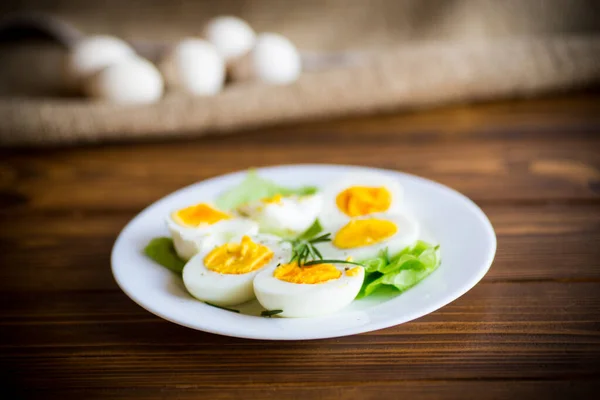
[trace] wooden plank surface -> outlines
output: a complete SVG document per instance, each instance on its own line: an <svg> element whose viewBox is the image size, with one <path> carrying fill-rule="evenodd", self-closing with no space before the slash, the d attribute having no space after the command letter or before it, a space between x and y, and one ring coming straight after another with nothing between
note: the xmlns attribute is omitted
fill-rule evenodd
<svg viewBox="0 0 600 400"><path fill-rule="evenodd" d="M386 399L407 395L423 398L586 398L600 388L600 96L588 94L570 97L456 108L417 114L383 116L299 125L198 140L76 148L0 151L0 367L14 398L140 398ZM208 177L253 166L314 162L370 165L405 171L444 183L472 197L490 217L498 236L498 254L490 272L478 286L453 303L416 321L376 332L342 338L303 342L264 342L222 337L179 327L147 313L119 291L110 273L109 252L120 229L141 209L169 192Z"/></svg>

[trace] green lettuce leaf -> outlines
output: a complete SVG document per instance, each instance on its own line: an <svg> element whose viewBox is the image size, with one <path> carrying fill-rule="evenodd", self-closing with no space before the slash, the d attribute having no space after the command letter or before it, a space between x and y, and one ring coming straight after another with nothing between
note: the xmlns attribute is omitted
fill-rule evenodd
<svg viewBox="0 0 600 400"><path fill-rule="evenodd" d="M362 263L364 266L366 274L367 273L377 272L381 272L390 262L389 254L387 248L383 249L377 257L363 261Z"/></svg>
<svg viewBox="0 0 600 400"><path fill-rule="evenodd" d="M310 227L304 232L295 239L299 241L302 240L309 240L314 238L320 233L323 231L322 225L321 225L319 220L317 218Z"/></svg>
<svg viewBox="0 0 600 400"><path fill-rule="evenodd" d="M356 298L361 298L369 295L377 288L381 286L380 278L384 275L376 271L369 273L367 271L361 288ZM368 290L368 295L367 293Z"/></svg>
<svg viewBox="0 0 600 400"><path fill-rule="evenodd" d="M260 233L267 233L272 234L278 236L283 239L298 244L305 242L313 238L323 230L323 229L318 219L315 219L312 225L304 232L299 235L295 232L287 230L283 230L265 229L261 226Z"/></svg>
<svg viewBox="0 0 600 400"><path fill-rule="evenodd" d="M185 263L177 254L174 248L172 239L167 237L159 237L151 240L145 248L144 253L155 262L167 268L176 273L181 274L183 270Z"/></svg>
<svg viewBox="0 0 600 400"><path fill-rule="evenodd" d="M216 201L216 205L220 208L226 210L230 210L247 203L274 196L280 194L284 196L289 195L309 195L317 192L317 188L312 186L306 186L298 188L291 188L280 186L270 180L260 177L256 171L251 170L240 184L228 190L219 196Z"/></svg>
<svg viewBox="0 0 600 400"><path fill-rule="evenodd" d="M432 273L440 265L439 246L435 246L419 240L414 246L406 248L390 258L386 251L381 253L375 258L363 261L365 268L366 276L362 287L358 297L364 297L369 295L383 287L393 287L400 293L414 286Z"/></svg>

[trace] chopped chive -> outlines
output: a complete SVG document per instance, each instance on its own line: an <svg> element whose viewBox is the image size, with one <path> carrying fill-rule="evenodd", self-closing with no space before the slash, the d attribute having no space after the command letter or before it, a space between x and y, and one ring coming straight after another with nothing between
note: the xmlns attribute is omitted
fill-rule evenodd
<svg viewBox="0 0 600 400"><path fill-rule="evenodd" d="M311 238L306 233L293 240L289 241L292 245L292 255L289 263L296 262L300 268L317 264L324 263L323 256L315 244L331 241L331 233L325 233L315 237ZM343 261L333 260L332 263L346 263L358 265L363 265L361 264Z"/></svg>
<svg viewBox="0 0 600 400"><path fill-rule="evenodd" d="M266 310L261 312L261 316L263 317L270 318L275 315L279 314L283 312L283 310Z"/></svg>
<svg viewBox="0 0 600 400"><path fill-rule="evenodd" d="M322 260L323 258L323 257L319 250L318 250L315 246L314 251L316 254L319 260Z"/></svg>
<svg viewBox="0 0 600 400"><path fill-rule="evenodd" d="M311 240L308 242L312 244L315 243L317 243L329 241L331 240L330 236L332 235L329 233L328 233Z"/></svg>
<svg viewBox="0 0 600 400"><path fill-rule="evenodd" d="M311 246L310 248L309 246L309 252L312 259L314 260L320 258L317 256L316 249L316 248Z"/></svg>
<svg viewBox="0 0 600 400"><path fill-rule="evenodd" d="M350 264L354 265L363 266L363 264L355 262L342 260L336 260L332 259L330 260L326 259L322 259L320 260L315 260L304 263L303 266L309 266L328 263L333 264Z"/></svg>
<svg viewBox="0 0 600 400"><path fill-rule="evenodd" d="M214 304L209 302L205 302L205 304L206 304L213 307L228 311L236 313L240 313L240 311L238 310L225 307Z"/></svg>

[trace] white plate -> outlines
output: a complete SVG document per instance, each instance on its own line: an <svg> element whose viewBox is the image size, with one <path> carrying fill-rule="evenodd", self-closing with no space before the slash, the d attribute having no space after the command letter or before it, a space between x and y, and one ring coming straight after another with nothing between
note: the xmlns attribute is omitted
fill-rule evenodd
<svg viewBox="0 0 600 400"><path fill-rule="evenodd" d="M194 299L187 293L180 278L143 255L143 248L153 237L169 235L165 225L165 216L174 209L196 202L214 199L220 192L238 183L244 178L246 170L210 179L179 190L154 203L139 214L123 229L114 246L112 254L112 270L117 283L128 296L145 309L169 321L195 329L218 334L245 338L285 340L337 337L381 329L403 323L430 313L458 298L480 281L490 267L496 251L496 237L488 218L472 201L448 187L419 177L393 171L351 166L327 165L291 165L258 169L260 175L284 185L292 186L313 185L322 186L348 173L375 171L394 177L405 187L405 202L423 226L441 246L442 265L425 280L399 296L370 297L356 301L336 314L322 317L293 319L259 317L260 308L255 301L241 306L242 313L238 314L212 307Z"/></svg>

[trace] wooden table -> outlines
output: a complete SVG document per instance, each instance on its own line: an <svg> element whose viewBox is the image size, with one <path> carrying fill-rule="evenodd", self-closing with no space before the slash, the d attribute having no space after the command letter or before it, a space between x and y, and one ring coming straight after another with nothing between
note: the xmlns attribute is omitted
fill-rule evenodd
<svg viewBox="0 0 600 400"><path fill-rule="evenodd" d="M3 390L15 390L14 398L265 399L384 399L416 394L420 398L581 398L600 387L600 95L586 94L569 97L455 108L423 113L351 119L262 130L244 134L176 142L37 150L1 150L0 155L0 297L0 320ZM279 342L245 340L212 335L184 328L155 317L129 300L117 287L111 275L109 257L113 242L122 227L145 206L178 188L215 175L254 166L309 162L358 164L396 169L430 178L461 191L480 205L490 218L498 235L498 255L489 273L479 285L448 306L415 321L376 332L328 340Z"/></svg>

